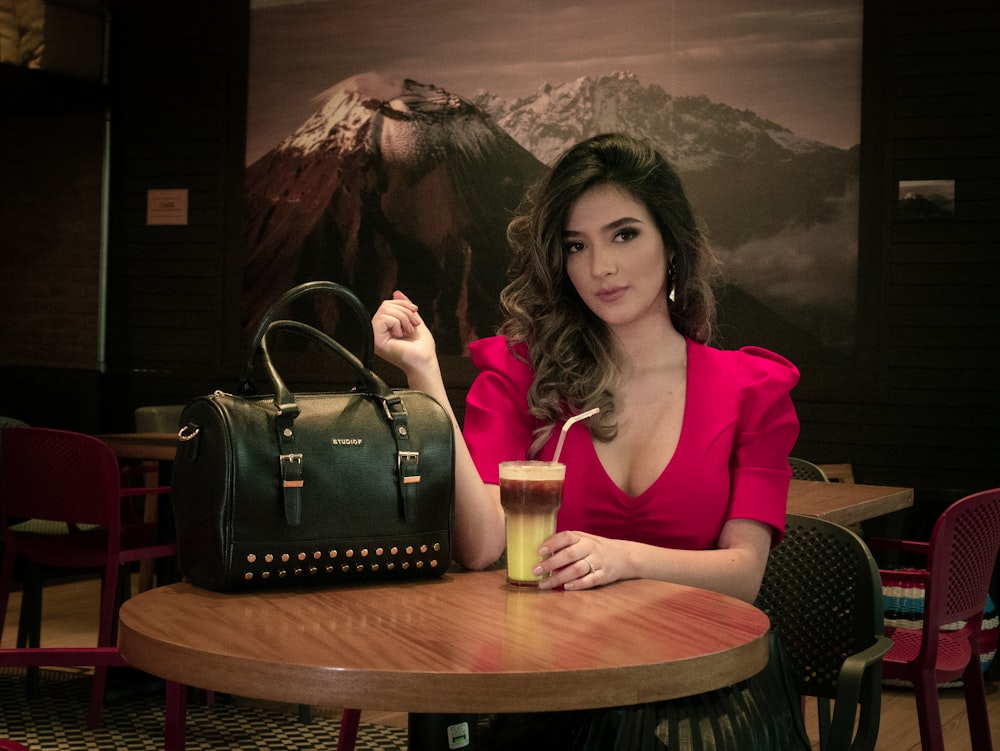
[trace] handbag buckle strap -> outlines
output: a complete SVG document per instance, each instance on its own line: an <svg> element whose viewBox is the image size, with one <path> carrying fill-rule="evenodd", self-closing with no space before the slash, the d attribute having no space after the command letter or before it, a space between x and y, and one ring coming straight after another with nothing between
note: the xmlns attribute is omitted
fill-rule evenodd
<svg viewBox="0 0 1000 751"><path fill-rule="evenodd" d="M409 440L409 433L407 423L408 416L404 405L401 399L395 395L382 399L382 405L388 420L393 426L394 438L397 442L401 440Z"/></svg>
<svg viewBox="0 0 1000 751"><path fill-rule="evenodd" d="M304 485L302 470L303 457L301 453L280 454L280 459L284 505L287 523L292 526L300 525L301 515L301 490Z"/></svg>
<svg viewBox="0 0 1000 751"><path fill-rule="evenodd" d="M397 457L399 475L403 484L419 483L421 479L419 472L419 452L407 451L399 451Z"/></svg>
<svg viewBox="0 0 1000 751"><path fill-rule="evenodd" d="M403 446L412 444L407 422L408 416L402 400L396 393L381 397L383 409L390 423L397 452L397 469L400 506L403 520L413 518L416 488L407 487L420 482L419 465L419 451L403 451Z"/></svg>

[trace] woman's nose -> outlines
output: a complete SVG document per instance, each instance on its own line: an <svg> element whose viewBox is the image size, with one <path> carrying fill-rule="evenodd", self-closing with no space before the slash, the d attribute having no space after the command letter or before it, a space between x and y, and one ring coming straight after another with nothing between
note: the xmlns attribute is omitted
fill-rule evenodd
<svg viewBox="0 0 1000 751"><path fill-rule="evenodd" d="M596 277L601 277L613 274L617 271L617 261L613 249L603 245L596 245L593 250L591 257L592 269L592 274Z"/></svg>

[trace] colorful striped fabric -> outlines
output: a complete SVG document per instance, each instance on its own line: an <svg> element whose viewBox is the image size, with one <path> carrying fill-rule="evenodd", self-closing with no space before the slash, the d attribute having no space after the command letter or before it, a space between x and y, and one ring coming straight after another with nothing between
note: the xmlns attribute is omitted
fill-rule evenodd
<svg viewBox="0 0 1000 751"><path fill-rule="evenodd" d="M890 628L921 629L923 620L924 589L922 585L909 582L893 582L889 573L883 571L883 598L885 623L888 637ZM990 667L996 654L1000 632L1000 620L994 600L988 596L979 641L982 665L984 672ZM956 630L965 625L964 620L944 626L945 629ZM962 680L939 684L942 687L958 687L962 685ZM908 681L888 680L884 682L893 685L910 685Z"/></svg>

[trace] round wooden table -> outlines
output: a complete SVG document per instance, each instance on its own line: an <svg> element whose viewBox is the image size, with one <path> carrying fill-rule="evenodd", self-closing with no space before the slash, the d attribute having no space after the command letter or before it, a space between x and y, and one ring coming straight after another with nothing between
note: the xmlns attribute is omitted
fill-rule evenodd
<svg viewBox="0 0 1000 751"><path fill-rule="evenodd" d="M120 612L119 644L124 658L134 667L178 683L240 696L292 703L419 713L467 713L546 711L625 705L700 693L735 683L761 671L768 659L768 617L751 605L713 592L658 581L632 580L582 592L517 590L506 587L503 571L450 573L437 580L377 585L232 594L213 593L184 583L154 589L127 600Z"/></svg>

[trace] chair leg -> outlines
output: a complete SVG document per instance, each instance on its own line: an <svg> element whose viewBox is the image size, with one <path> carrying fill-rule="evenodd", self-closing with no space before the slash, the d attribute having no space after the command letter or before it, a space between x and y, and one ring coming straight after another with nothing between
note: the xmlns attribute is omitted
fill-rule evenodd
<svg viewBox="0 0 1000 751"><path fill-rule="evenodd" d="M23 648L40 647L40 641L43 574L41 565L30 561L23 560L25 572L22 583L22 594L17 637L17 648Z"/></svg>
<svg viewBox="0 0 1000 751"><path fill-rule="evenodd" d="M921 672L913 681L921 740L922 751L944 751L943 734L941 723L938 691L936 683L934 670Z"/></svg>
<svg viewBox="0 0 1000 751"><path fill-rule="evenodd" d="M342 715L340 730L337 746L337 751L354 751L357 737L361 711L357 709L344 708Z"/></svg>
<svg viewBox="0 0 1000 751"><path fill-rule="evenodd" d="M42 580L42 565L22 559L25 567L20 613L15 644L17 648L34 647L40 646ZM14 583L14 578L17 555L11 548L5 548L0 568L0 635L2 635L10 598ZM28 666L26 670L26 690L29 695L37 694L40 682L38 666Z"/></svg>
<svg viewBox="0 0 1000 751"><path fill-rule="evenodd" d="M832 718L831 715L831 700L819 696L816 700L817 704L817 714L820 744L820 748L825 751L831 727Z"/></svg>
<svg viewBox="0 0 1000 751"><path fill-rule="evenodd" d="M860 708L857 721L855 739L852 745L852 750L865 751L872 751L876 744L881 720L882 682L882 667L880 663L869 667L862 681L860 700Z"/></svg>
<svg viewBox="0 0 1000 751"><path fill-rule="evenodd" d="M166 686L164 735L164 751L184 751L186 740L186 686L177 682L167 681Z"/></svg>
<svg viewBox="0 0 1000 751"><path fill-rule="evenodd" d="M120 593L119 588L120 584L119 580L120 566L117 561L109 561L105 567L101 588L101 598L97 647L109 647L114 646L115 625ZM105 666L95 667L92 683L90 707L87 726L93 729L100 727L109 668Z"/></svg>
<svg viewBox="0 0 1000 751"><path fill-rule="evenodd" d="M964 692L971 739L973 751L992 751L992 745L984 678L979 656L974 654L969 666L963 676Z"/></svg>
<svg viewBox="0 0 1000 751"><path fill-rule="evenodd" d="M17 648L36 648L40 646L43 584L44 571L41 564L22 559L24 570L22 581L22 594L16 644ZM40 687L40 669L36 666L26 667L26 691L31 696L37 695Z"/></svg>
<svg viewBox="0 0 1000 751"><path fill-rule="evenodd" d="M104 698L106 690L109 669L108 666L95 666L92 681L90 704L88 716L88 729L94 729L100 727L102 720Z"/></svg>

